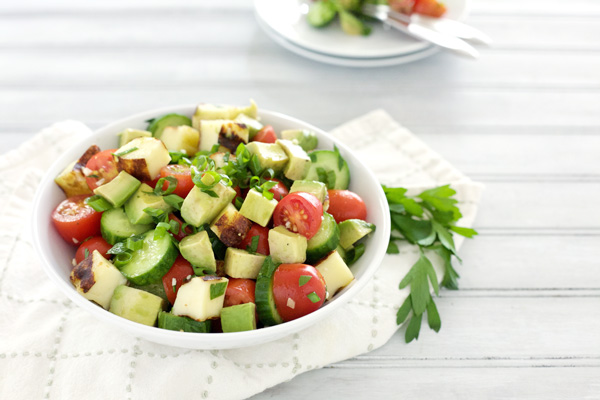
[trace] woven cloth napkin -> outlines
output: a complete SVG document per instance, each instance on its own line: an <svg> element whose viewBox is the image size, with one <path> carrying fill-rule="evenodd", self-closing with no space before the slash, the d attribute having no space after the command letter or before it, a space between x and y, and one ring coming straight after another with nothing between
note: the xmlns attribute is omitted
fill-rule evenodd
<svg viewBox="0 0 600 400"><path fill-rule="evenodd" d="M96 319L70 302L47 278L32 247L29 229L32 201L37 185L49 165L76 138L91 132L84 124L67 120L47 128L17 149L0 156L0 314L0 399L61 399L72 398L133 399L166 398L239 399L248 397L302 373L370 351L383 345L396 332L395 313L408 294L407 290L398 291L398 284L418 256L418 250L406 244L400 247L400 254L387 256L374 278L359 295L322 322L298 333L267 344L235 350L209 351L180 349L156 344L132 336ZM332 130L332 134L355 150L385 184L420 189L451 183L463 215L462 226L472 226L482 188L463 175L383 111L377 110ZM456 245L461 246L462 238L456 237Z"/></svg>

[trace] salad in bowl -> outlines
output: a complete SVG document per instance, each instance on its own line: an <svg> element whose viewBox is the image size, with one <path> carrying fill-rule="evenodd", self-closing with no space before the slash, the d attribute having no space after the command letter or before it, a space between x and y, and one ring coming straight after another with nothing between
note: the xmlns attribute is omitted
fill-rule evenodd
<svg viewBox="0 0 600 400"><path fill-rule="evenodd" d="M389 235L389 215L384 193L374 177L349 150L323 132L307 124L279 114L260 110L253 101L245 107L203 104L146 113L112 124L76 145L54 165L38 191L35 202L34 240L50 276L73 301L100 317L150 340L177 346L195 348L229 348L261 343L295 332L319 320L354 295L373 274L385 252Z"/></svg>

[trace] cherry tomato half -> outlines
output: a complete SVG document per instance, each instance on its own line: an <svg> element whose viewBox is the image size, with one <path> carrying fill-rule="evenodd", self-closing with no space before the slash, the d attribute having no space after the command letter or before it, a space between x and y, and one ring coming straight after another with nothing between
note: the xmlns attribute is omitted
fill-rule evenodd
<svg viewBox="0 0 600 400"><path fill-rule="evenodd" d="M176 297L177 291L188 276L194 276L194 272L191 264L180 255L179 255L168 272L163 276L162 280L165 293L170 303L174 304ZM175 280L175 285L173 285L173 280Z"/></svg>
<svg viewBox="0 0 600 400"><path fill-rule="evenodd" d="M276 133L275 132L272 126L268 125L266 125L254 136L253 141L257 141L265 143L275 143L277 139Z"/></svg>
<svg viewBox="0 0 600 400"><path fill-rule="evenodd" d="M285 184L280 180L276 178L272 178L268 180L276 182L278 183L272 188L268 191L274 194L274 199L278 201L279 201L284 197L288 195L289 191Z"/></svg>
<svg viewBox="0 0 600 400"><path fill-rule="evenodd" d="M436 18L442 17L446 11L446 6L442 3L441 3L436 0L416 0L413 8L413 12L419 14Z"/></svg>
<svg viewBox="0 0 600 400"><path fill-rule="evenodd" d="M350 219L357 219L366 220L367 214L366 206L363 200L355 193L348 190L328 190L329 202L329 207L327 212L333 216L337 223Z"/></svg>
<svg viewBox="0 0 600 400"><path fill-rule="evenodd" d="M86 176L86 181L89 187L92 191L99 186L109 182L116 177L119 173L113 154L118 149L108 149L95 154L86 164L86 168L90 170L90 174Z"/></svg>
<svg viewBox="0 0 600 400"><path fill-rule="evenodd" d="M233 278L229 278L228 286L225 293L224 306L225 307L247 303L255 303L255 281L249 279Z"/></svg>
<svg viewBox="0 0 600 400"><path fill-rule="evenodd" d="M296 319L313 312L320 308L325 299L326 293L326 286L323 277L315 267L304 264L281 264L274 273L273 282L273 293L276 307L278 312L284 321L288 321Z"/></svg>
<svg viewBox="0 0 600 400"><path fill-rule="evenodd" d="M88 250L88 254L91 255L94 250L98 250L105 258L109 258L107 252L113 247L108 243L100 236L95 236L86 240L81 244L76 252L75 257L76 263L80 263L82 261L86 258L86 249Z"/></svg>
<svg viewBox="0 0 600 400"><path fill-rule="evenodd" d="M171 176L177 179L177 185L173 193L183 198L185 198L194 186L194 184L192 180L190 167L186 165L171 164L164 167L160 170L160 177L163 178ZM168 182L164 182L162 190L166 190L168 186Z"/></svg>
<svg viewBox="0 0 600 400"><path fill-rule="evenodd" d="M315 235L321 224L323 213L322 203L312 194L304 192L294 192L284 197L277 205L274 211L273 216L274 226L282 225L289 231L303 235L309 239Z"/></svg>
<svg viewBox="0 0 600 400"><path fill-rule="evenodd" d="M270 253L268 239L268 234L269 230L267 227L263 227L258 224L253 223L251 227L242 241L238 244L237 248L245 250L251 245L253 237L258 236L258 244L256 252L265 255L269 255Z"/></svg>
<svg viewBox="0 0 600 400"><path fill-rule="evenodd" d="M70 244L79 246L79 244L89 237L100 235L100 224L101 214L85 203L85 199L90 195L79 195L68 198L62 202L56 207L51 216L53 223L61 237Z"/></svg>

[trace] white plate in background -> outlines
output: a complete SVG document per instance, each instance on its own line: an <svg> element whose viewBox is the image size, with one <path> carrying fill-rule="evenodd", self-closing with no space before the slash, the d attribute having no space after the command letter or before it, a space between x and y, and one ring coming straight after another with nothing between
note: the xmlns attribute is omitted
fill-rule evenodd
<svg viewBox="0 0 600 400"><path fill-rule="evenodd" d="M394 57L409 54L428 49L431 45L425 42L414 39L396 30L384 29L383 24L375 22L369 24L372 28L371 34L367 36L354 36L345 34L339 25L338 18L328 26L323 28L315 28L309 25L306 19L306 13L311 0L254 0L257 19L263 22L276 33L290 42L307 50L324 54L329 56L351 58L379 58ZM448 0L444 1L448 11L444 17L461 20L466 17L468 0Z"/></svg>

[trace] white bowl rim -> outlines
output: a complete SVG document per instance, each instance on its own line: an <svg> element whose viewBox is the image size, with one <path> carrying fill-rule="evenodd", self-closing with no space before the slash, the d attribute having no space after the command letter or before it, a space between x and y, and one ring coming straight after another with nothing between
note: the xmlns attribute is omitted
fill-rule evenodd
<svg viewBox="0 0 600 400"><path fill-rule="evenodd" d="M41 260L44 271L69 299L99 319L136 335L157 343L178 347L198 349L227 349L244 347L268 342L300 331L323 319L359 293L371 279L381 264L387 248L390 232L389 208L380 184L375 185L379 191L377 207L383 212L383 223L378 223L368 246L375 246L374 255L360 280L356 278L352 284L336 295L335 300L328 303L316 311L301 318L277 325L251 331L228 333L196 333L165 330L140 324L115 315L100 307L78 294L70 282L64 280L43 251L41 237L38 224L41 218L48 218L48 215L40 215L40 203L43 199L44 188L54 184L55 170L59 163L63 169L68 163L64 154L54 162L40 182L34 198L31 224L33 245ZM116 134L115 128L128 122L142 119L146 120L154 117L171 113L185 113L190 116L198 104L187 104L159 108L138 113L122 118L94 131L92 135L86 135L72 145L71 148L89 144L92 137L105 135L111 133ZM281 113L260 109L259 116L264 120L279 118L314 131L334 143L342 154L351 154L353 159L358 162L358 167L364 170L373 182L378 182L376 177L346 145L323 130L301 120Z"/></svg>

